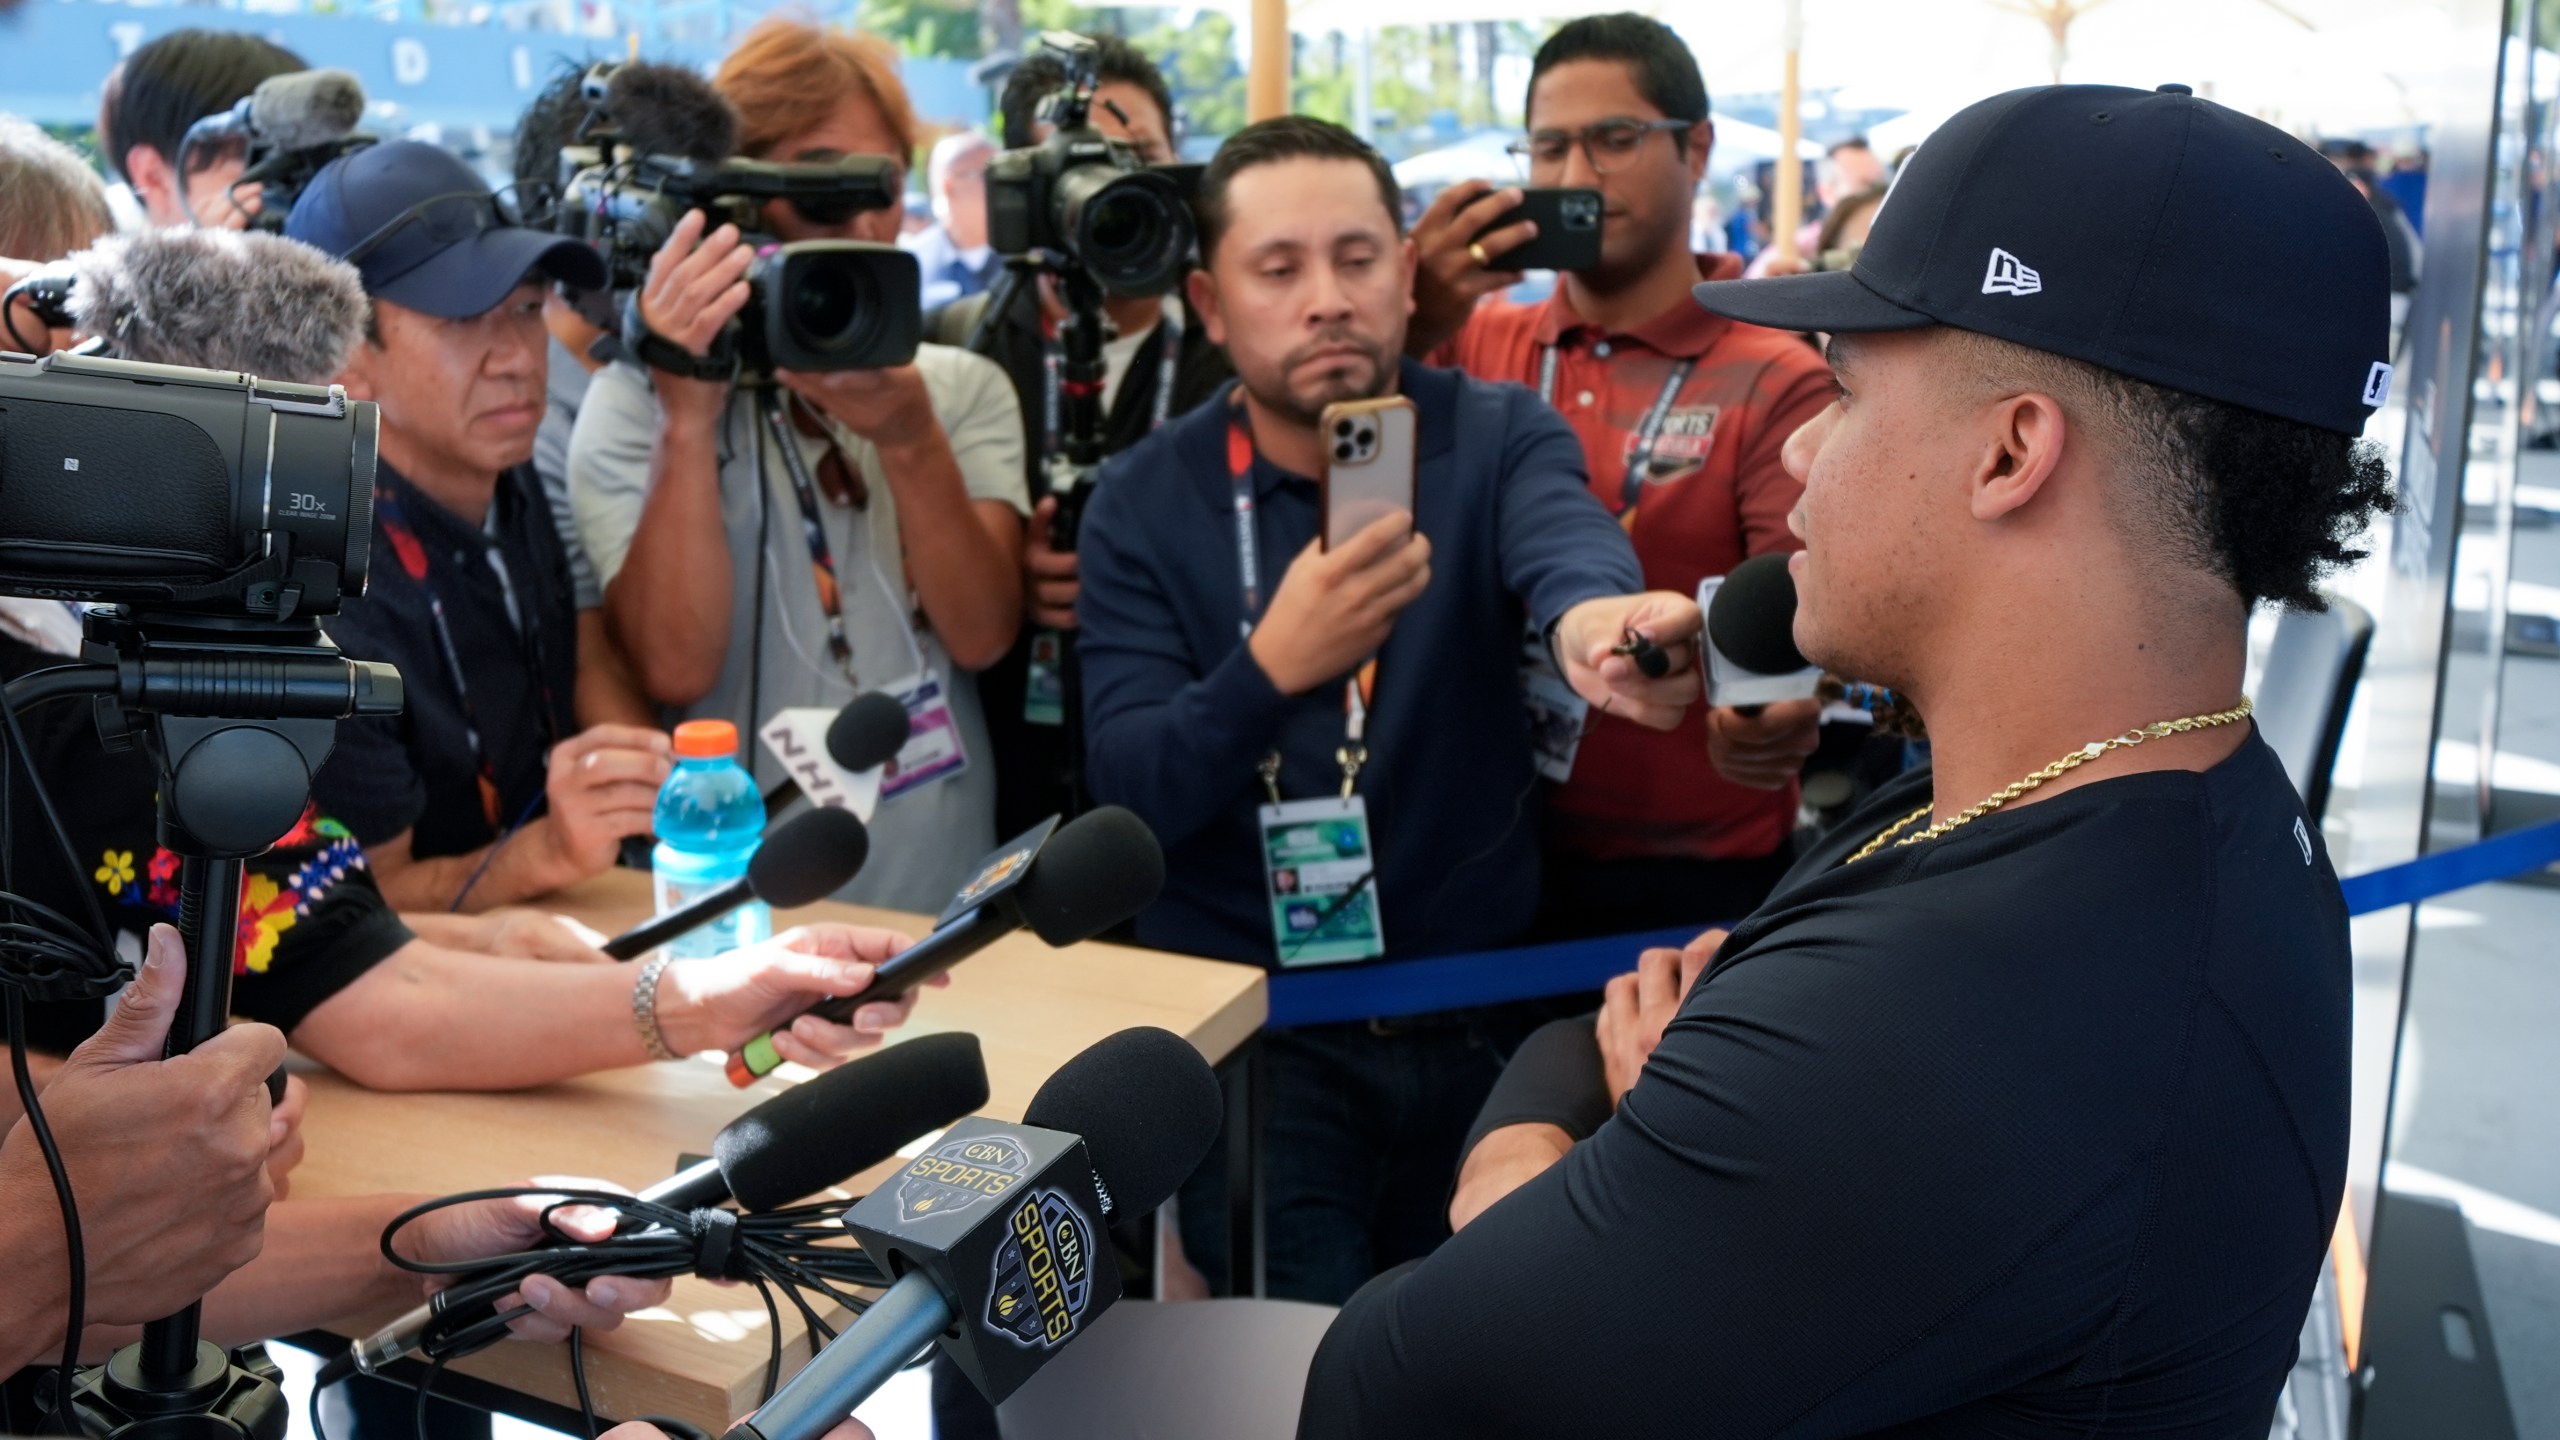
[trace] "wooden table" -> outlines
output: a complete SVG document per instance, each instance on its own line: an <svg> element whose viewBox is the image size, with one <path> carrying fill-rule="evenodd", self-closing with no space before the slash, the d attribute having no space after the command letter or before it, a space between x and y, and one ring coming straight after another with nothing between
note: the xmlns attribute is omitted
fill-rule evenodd
<svg viewBox="0 0 2560 1440"><path fill-rule="evenodd" d="M309 1072L308 1157L293 1177L296 1197L391 1192L439 1194L514 1183L534 1174L585 1174L637 1188L671 1174L681 1153L706 1153L715 1131L752 1105L784 1088L793 1066L744 1092L731 1087L715 1059L698 1057L507 1094L390 1094L365 1091L326 1071ZM1187 1037L1213 1064L1239 1052L1266 1014L1263 973L1255 968L1098 943L1054 950L1022 932L998 942L953 970L950 989L926 991L901 1036L968 1030L981 1037L990 1085L989 1115L1014 1120L1054 1069L1108 1033L1153 1024ZM768 1354L767 1317L755 1293L685 1278L663 1309L646 1312L587 1344L587 1374L599 1413L617 1418L660 1412L690 1420L717 1434L756 1403ZM506 1343L455 1363L447 1371L574 1411L576 1399L563 1347ZM637 872L617 871L543 902L611 934L649 914L648 881ZM777 916L776 925L835 919L925 934L928 918L827 903ZM785 1371L806 1355L804 1328L784 1305ZM353 1316L329 1328L342 1337L370 1332L389 1315ZM857 1194L895 1169L891 1161L848 1183ZM487 1390L447 1379L437 1391L486 1398Z"/></svg>

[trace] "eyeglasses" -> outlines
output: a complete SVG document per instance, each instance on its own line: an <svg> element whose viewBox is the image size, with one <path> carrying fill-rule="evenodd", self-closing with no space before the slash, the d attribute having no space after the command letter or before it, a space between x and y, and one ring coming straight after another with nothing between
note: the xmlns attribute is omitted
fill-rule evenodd
<svg viewBox="0 0 2560 1440"><path fill-rule="evenodd" d="M1578 144L1596 173L1605 175L1621 169L1637 155L1649 135L1656 132L1683 132L1693 127L1697 121L1670 119L1648 121L1625 117L1603 120L1575 131L1538 130L1506 146L1507 153L1535 168L1561 167Z"/></svg>
<svg viewBox="0 0 2560 1440"><path fill-rule="evenodd" d="M357 265L412 226L423 226L436 253L494 229L505 228L513 223L495 194L485 191L446 193L417 203L363 239L340 257L348 265Z"/></svg>

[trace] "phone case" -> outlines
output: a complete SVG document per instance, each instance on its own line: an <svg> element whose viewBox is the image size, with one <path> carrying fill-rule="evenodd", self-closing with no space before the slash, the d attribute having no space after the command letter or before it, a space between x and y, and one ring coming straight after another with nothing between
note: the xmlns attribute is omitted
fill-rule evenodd
<svg viewBox="0 0 2560 1440"><path fill-rule="evenodd" d="M1413 403L1403 396L1335 403L1323 410L1319 425L1327 450L1327 463L1321 481L1325 548L1329 549L1392 510L1413 511L1417 424Z"/></svg>
<svg viewBox="0 0 2560 1440"><path fill-rule="evenodd" d="M1487 226L1488 234L1526 219L1536 221L1540 233L1527 242L1494 258L1501 270L1583 271L1597 266L1601 258L1602 196L1598 190L1574 187L1531 187L1523 190L1523 202Z"/></svg>

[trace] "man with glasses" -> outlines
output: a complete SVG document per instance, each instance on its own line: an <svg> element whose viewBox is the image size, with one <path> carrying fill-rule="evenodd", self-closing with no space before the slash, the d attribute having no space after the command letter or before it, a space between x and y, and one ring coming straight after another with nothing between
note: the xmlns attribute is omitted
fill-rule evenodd
<svg viewBox="0 0 2560 1440"><path fill-rule="evenodd" d="M481 910L557 889L609 869L625 837L649 833L657 787L670 768L668 739L656 730L619 723L580 729L578 620L561 542L528 460L545 405L544 283L605 284L600 258L578 242L513 225L486 184L462 161L428 144L393 141L335 160L316 177L287 220L287 234L355 265L374 306L366 337L339 378L353 397L377 401L382 417L371 588L326 627L348 653L397 663L408 686L401 716L348 722L314 789L320 809L353 830L391 903L404 911Z"/></svg>
<svg viewBox="0 0 2560 1440"><path fill-rule="evenodd" d="M1417 225L1416 313L1407 350L1485 378L1535 387L1569 421L1585 448L1593 491L1631 534L1648 588L1687 593L1753 554L1801 548L1784 523L1801 490L1779 464L1785 438L1829 403L1834 389L1817 353L1795 337L1702 313L1688 297L1696 282L1739 275L1737 260L1688 250L1689 211L1714 138L1704 83L1693 56L1671 30L1643 16L1613 13L1568 22L1536 54L1525 108L1530 134L1514 147L1533 186L1597 188L1605 201L1600 265L1565 276L1543 305L1476 303L1518 281L1501 257L1533 235L1529 222L1486 229L1521 200L1519 191L1470 182L1445 191ZM1815 744L1818 706L1807 700L1758 710L1712 709L1664 733L1606 714L1584 719L1578 750L1559 740L1541 756L1546 774L1561 779L1547 809L1544 930L1559 937L1656 929L1747 914L1785 871L1796 805L1795 773ZM1532 684L1532 694L1583 718L1557 686Z"/></svg>

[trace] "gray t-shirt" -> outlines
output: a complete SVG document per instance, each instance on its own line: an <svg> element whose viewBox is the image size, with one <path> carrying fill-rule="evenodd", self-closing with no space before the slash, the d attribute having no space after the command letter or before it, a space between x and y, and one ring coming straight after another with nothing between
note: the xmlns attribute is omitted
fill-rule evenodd
<svg viewBox="0 0 2560 1440"><path fill-rule="evenodd" d="M569 448L575 420L592 377L577 356L555 338L548 341L546 411L538 429L532 461L567 558L575 605L580 610L598 609L602 603L601 583L578 533L571 496L568 469Z"/></svg>
<svg viewBox="0 0 2560 1440"><path fill-rule="evenodd" d="M831 424L832 441L862 475L869 497L862 509L820 498L823 522L835 566L853 662L851 680L831 655L813 568L788 468L743 392L728 406L719 443L722 506L733 576L732 639L712 691L685 712L689 718L729 718L746 738L778 710L792 706L841 707L860 690L910 686L921 673L938 677L968 763L961 772L883 799L872 820L870 860L839 899L927 913L941 910L977 860L993 847L994 764L972 676L959 672L925 623L906 577L896 507L875 447ZM616 362L594 375L579 413L568 454L577 527L602 585L610 586L625 560L645 502L657 415L647 373L629 362ZM925 345L915 359L970 496L1027 510L1021 423L1013 389L993 362L955 348ZM760 787L770 788L785 777L760 742L743 745ZM795 433L813 474L829 441ZM757 485L758 454L767 473Z"/></svg>

